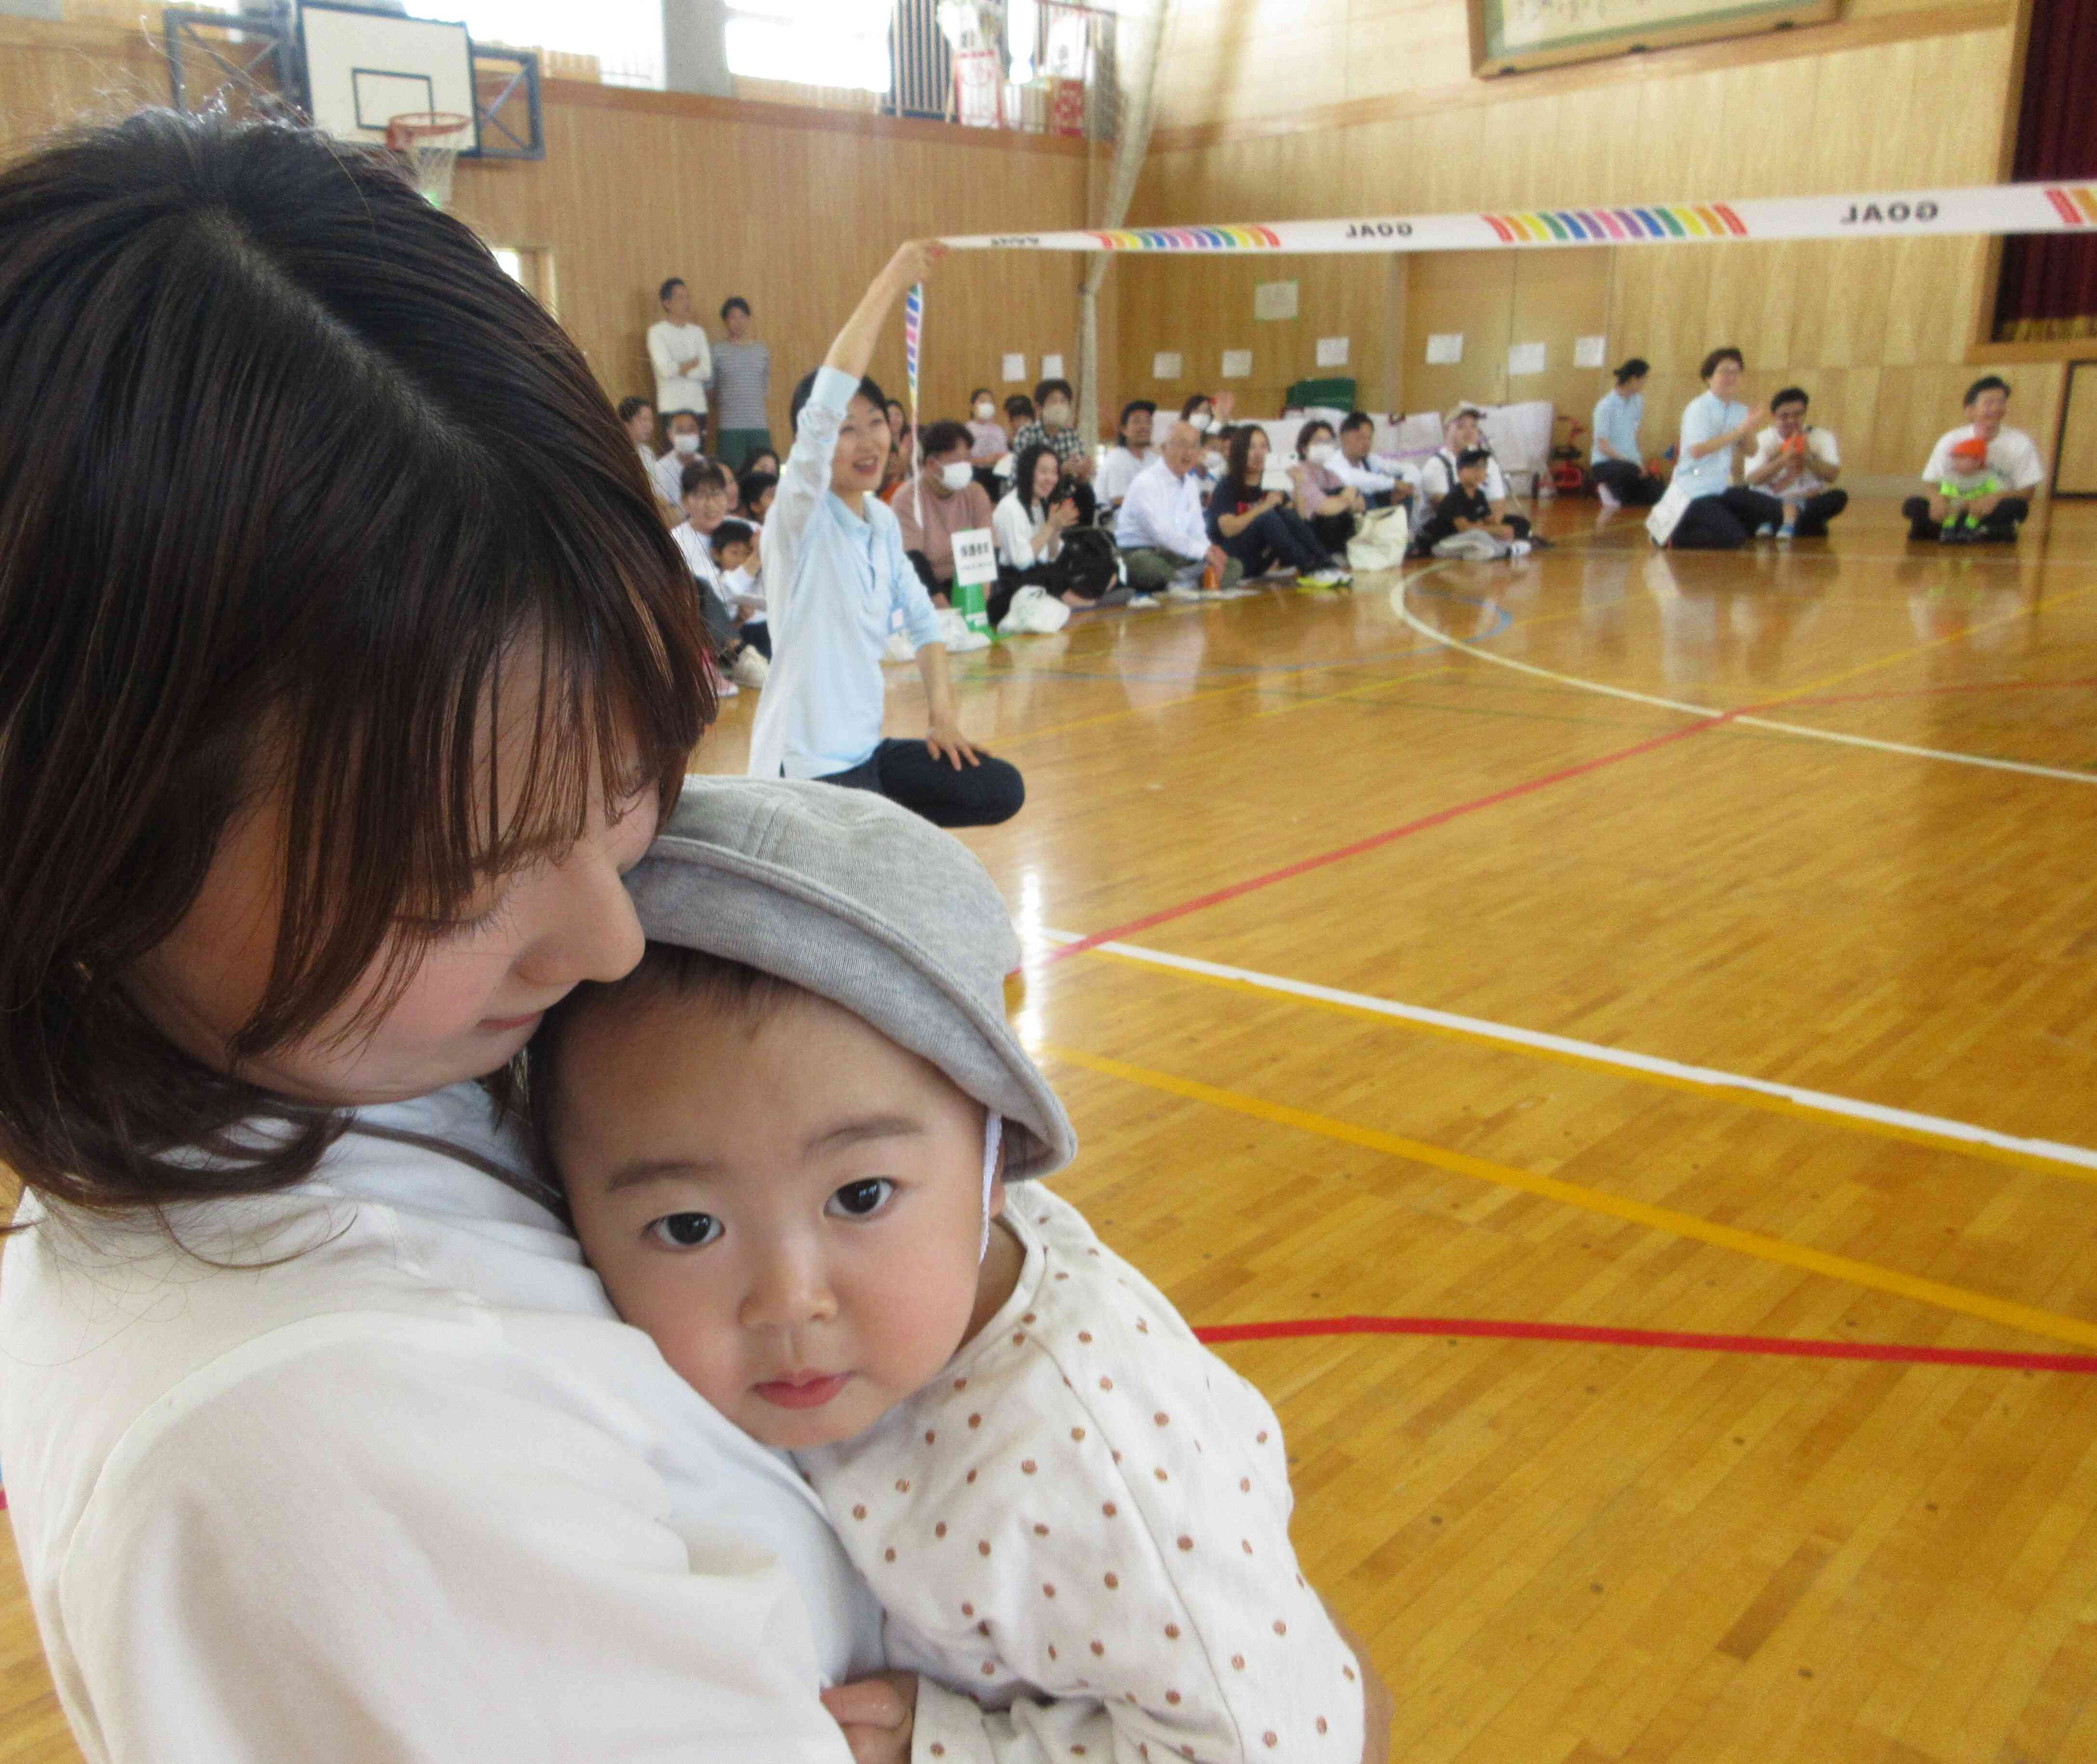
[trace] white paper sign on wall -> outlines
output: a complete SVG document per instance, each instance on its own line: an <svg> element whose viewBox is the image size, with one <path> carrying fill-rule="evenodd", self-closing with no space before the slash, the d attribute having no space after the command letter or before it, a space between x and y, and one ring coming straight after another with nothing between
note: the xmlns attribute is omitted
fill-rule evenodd
<svg viewBox="0 0 2097 1764"><path fill-rule="evenodd" d="M998 578L993 530L980 528L959 531L952 536L956 581L958 585L988 584Z"/></svg>
<svg viewBox="0 0 2097 1764"><path fill-rule="evenodd" d="M1254 317L1259 321L1295 319L1298 313L1299 282L1294 280L1257 284L1254 291Z"/></svg>
<svg viewBox="0 0 2097 1764"><path fill-rule="evenodd" d="M1228 350L1222 352L1221 378L1227 379L1248 379L1252 373L1253 355L1250 350Z"/></svg>
<svg viewBox="0 0 2097 1764"><path fill-rule="evenodd" d="M1007 353L1003 356L1002 366L1002 379L1005 383L1025 383L1027 377L1026 357L1023 354Z"/></svg>
<svg viewBox="0 0 2097 1764"><path fill-rule="evenodd" d="M1428 337L1425 351L1426 365L1454 365L1461 362L1464 348L1464 333L1433 334Z"/></svg>
<svg viewBox="0 0 2097 1764"><path fill-rule="evenodd" d="M1318 339L1316 347L1316 365L1321 368L1345 366L1348 365L1350 354L1350 339L1345 336Z"/></svg>
<svg viewBox="0 0 2097 1764"><path fill-rule="evenodd" d="M1574 352L1574 365L1578 368L1594 369L1602 367L1605 364L1607 340L1603 335L1576 337Z"/></svg>
<svg viewBox="0 0 2097 1764"><path fill-rule="evenodd" d="M1058 354L1045 354L1042 358L1042 379L1062 379L1064 375L1063 357Z"/></svg>
<svg viewBox="0 0 2097 1764"><path fill-rule="evenodd" d="M1509 346L1507 371L1510 376L1535 375L1547 371L1548 350L1545 342L1536 341L1513 344Z"/></svg>
<svg viewBox="0 0 2097 1764"><path fill-rule="evenodd" d="M1175 381L1182 376L1184 367L1182 353L1176 352L1157 352L1154 357L1153 378L1162 381Z"/></svg>

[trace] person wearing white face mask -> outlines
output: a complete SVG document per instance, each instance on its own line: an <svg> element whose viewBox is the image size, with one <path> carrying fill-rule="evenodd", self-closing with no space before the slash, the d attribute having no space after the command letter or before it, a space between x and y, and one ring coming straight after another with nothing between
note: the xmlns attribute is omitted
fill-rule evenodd
<svg viewBox="0 0 2097 1764"><path fill-rule="evenodd" d="M1011 439L1015 455L1035 444L1048 446L1059 458L1064 479L1070 480L1081 524L1091 525L1096 516L1099 502L1091 481L1095 470L1092 449L1075 427L1075 394L1067 379L1045 379L1035 387L1035 401L1040 414L1035 421L1022 425Z"/></svg>
<svg viewBox="0 0 2097 1764"><path fill-rule="evenodd" d="M1339 449L1331 423L1315 418L1303 424L1298 435L1298 462L1290 468L1295 506L1325 549L1343 558L1359 517L1366 512L1366 501L1359 491L1346 485L1329 467Z"/></svg>
<svg viewBox="0 0 2097 1764"><path fill-rule="evenodd" d="M980 467L991 466L1010 452L1009 435L1005 427L997 420L998 410L991 390L979 387L971 395L971 415L966 427L972 440L970 457L972 463Z"/></svg>
<svg viewBox="0 0 2097 1764"><path fill-rule="evenodd" d="M699 418L690 410L679 409L663 413L669 446L654 463L654 476L660 497L672 506L681 506L684 470L700 457L702 440Z"/></svg>
<svg viewBox="0 0 2097 1764"><path fill-rule="evenodd" d="M954 584L953 536L960 532L992 527L993 511L988 495L975 480L968 430L957 422L938 422L922 427L924 459L916 475L904 481L892 501L906 553L936 604L943 604Z"/></svg>

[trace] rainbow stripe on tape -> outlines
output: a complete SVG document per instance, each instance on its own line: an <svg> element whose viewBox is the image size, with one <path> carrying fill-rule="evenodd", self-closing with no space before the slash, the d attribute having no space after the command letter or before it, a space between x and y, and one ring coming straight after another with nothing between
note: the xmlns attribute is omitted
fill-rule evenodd
<svg viewBox="0 0 2097 1764"><path fill-rule="evenodd" d="M952 248L1194 253L1268 252L1315 253L1679 244L1722 242L1987 236L2055 232L2097 225L2097 185L2034 183L1902 192L1640 204L1583 208L959 237L943 241Z"/></svg>

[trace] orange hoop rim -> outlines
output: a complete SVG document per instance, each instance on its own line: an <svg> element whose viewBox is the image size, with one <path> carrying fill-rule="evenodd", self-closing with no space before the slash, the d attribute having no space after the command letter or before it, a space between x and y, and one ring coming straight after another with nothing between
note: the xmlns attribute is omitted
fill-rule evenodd
<svg viewBox="0 0 2097 1764"><path fill-rule="evenodd" d="M473 119L462 113L434 112L406 112L391 118L385 127L387 147L397 151L405 151L424 141L459 134L471 129Z"/></svg>

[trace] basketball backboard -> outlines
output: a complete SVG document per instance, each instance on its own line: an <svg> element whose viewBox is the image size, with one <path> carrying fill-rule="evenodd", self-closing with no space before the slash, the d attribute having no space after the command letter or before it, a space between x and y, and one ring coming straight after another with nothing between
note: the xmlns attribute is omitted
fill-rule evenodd
<svg viewBox="0 0 2097 1764"><path fill-rule="evenodd" d="M342 140L383 145L390 119L408 112L455 112L475 120L462 151L478 151L479 122L471 40L465 24L404 16L399 12L306 0L300 7L300 37L309 97L309 111L316 125Z"/></svg>

